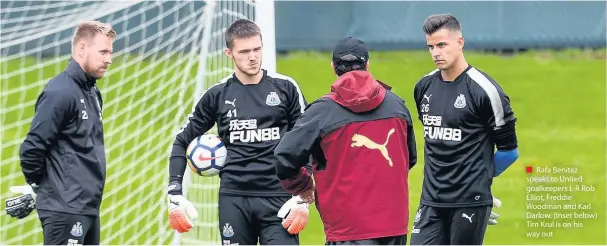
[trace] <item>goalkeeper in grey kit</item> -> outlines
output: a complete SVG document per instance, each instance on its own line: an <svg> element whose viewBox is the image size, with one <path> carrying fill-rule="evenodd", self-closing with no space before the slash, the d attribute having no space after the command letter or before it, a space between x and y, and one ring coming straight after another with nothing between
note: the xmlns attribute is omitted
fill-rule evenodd
<svg viewBox="0 0 607 246"><path fill-rule="evenodd" d="M225 54L234 62L234 73L220 81L205 92L194 107L186 123L176 137L170 158L168 198L170 226L180 233L189 231L194 225L197 214L196 208L182 194L182 181L186 166L186 149L192 140L205 133L217 123L218 135L225 144L227 151L226 161L220 173L219 204L219 228L223 244L244 244L248 245L263 244L299 244L298 233L306 226L308 213L308 204L297 202L303 200L299 197L290 195L281 185L274 169L277 160L273 152L283 135L294 126L296 121L306 107L306 102L295 80L286 76L269 72L261 68L262 44L261 30L254 22L244 19L235 21L226 31L225 36L226 45Z"/></svg>
<svg viewBox="0 0 607 246"><path fill-rule="evenodd" d="M95 82L102 77L111 63L111 56L116 33L109 25L94 21L81 23L76 29L72 42L72 57L65 70L50 80L39 95L35 107L35 113L28 133L20 149L20 156L22 171L28 185L11 187L10 191L24 195L6 200L6 213L13 217L23 219L36 209L42 225L44 245L91 245L100 243L100 227L99 210L102 200L106 174L106 161L103 134L102 113L102 98Z"/></svg>

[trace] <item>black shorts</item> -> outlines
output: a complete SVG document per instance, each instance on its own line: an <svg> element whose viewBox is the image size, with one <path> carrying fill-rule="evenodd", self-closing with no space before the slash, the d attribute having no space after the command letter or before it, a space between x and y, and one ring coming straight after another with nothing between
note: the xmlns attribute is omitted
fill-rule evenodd
<svg viewBox="0 0 607 246"><path fill-rule="evenodd" d="M427 245L431 244L454 245L479 245L483 243L484 236L492 207L489 205L470 207L447 208L441 207L432 207L424 205L420 205L411 232L411 245Z"/></svg>
<svg viewBox="0 0 607 246"><path fill-rule="evenodd" d="M223 245L235 244L244 245L257 245L258 243L262 245L276 244L283 245L299 245L299 235L290 235L282 225L282 219L277 217L277 213L284 203L288 201L291 197L253 197L230 195L225 195L221 194L218 202L219 210L219 229Z"/></svg>
<svg viewBox="0 0 607 246"><path fill-rule="evenodd" d="M401 235L399 236L393 236L380 238L370 239L351 241L330 242L326 242L325 245L406 245L407 237L407 235Z"/></svg>
<svg viewBox="0 0 607 246"><path fill-rule="evenodd" d="M44 245L100 245L100 221L98 216L82 215L71 214L44 210L37 210L38 215L42 225L44 241Z"/></svg>

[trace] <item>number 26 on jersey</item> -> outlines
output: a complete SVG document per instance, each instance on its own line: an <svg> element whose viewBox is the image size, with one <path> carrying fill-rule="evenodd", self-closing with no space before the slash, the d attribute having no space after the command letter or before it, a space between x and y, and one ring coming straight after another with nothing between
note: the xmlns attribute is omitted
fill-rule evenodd
<svg viewBox="0 0 607 246"><path fill-rule="evenodd" d="M420 111L423 113L427 113L429 110L429 104L421 104Z"/></svg>

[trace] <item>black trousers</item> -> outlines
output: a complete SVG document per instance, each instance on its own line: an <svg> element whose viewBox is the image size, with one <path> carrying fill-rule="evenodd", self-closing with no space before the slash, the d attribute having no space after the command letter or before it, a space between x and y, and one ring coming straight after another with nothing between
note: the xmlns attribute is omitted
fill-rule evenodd
<svg viewBox="0 0 607 246"><path fill-rule="evenodd" d="M50 211L42 210L37 210L38 215L42 225L44 241L44 245L100 245L100 220L98 216L82 215L73 214Z"/></svg>
<svg viewBox="0 0 607 246"><path fill-rule="evenodd" d="M432 244L451 245L482 245L489 217L491 212L491 206L462 207L454 208L430 207L431 206L420 205L411 232L411 245L428 245Z"/></svg>
<svg viewBox="0 0 607 246"><path fill-rule="evenodd" d="M299 245L299 235L290 235L282 225L282 219L276 216L279 210L291 197L254 197L227 195L222 195L219 195L219 228L223 245L235 244L244 245L255 245L259 243L261 245Z"/></svg>
<svg viewBox="0 0 607 246"><path fill-rule="evenodd" d="M384 237L380 238L370 239L351 241L330 242L326 242L325 245L405 245L407 240L407 235L400 235L398 236Z"/></svg>

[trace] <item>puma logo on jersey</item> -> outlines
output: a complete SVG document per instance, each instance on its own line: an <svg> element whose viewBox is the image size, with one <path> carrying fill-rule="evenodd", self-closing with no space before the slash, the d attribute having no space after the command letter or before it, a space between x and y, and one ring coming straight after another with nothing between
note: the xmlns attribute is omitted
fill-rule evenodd
<svg viewBox="0 0 607 246"><path fill-rule="evenodd" d="M379 150L383 157L387 160L389 165L393 167L393 163L390 157L387 149L387 145L389 140L391 136L395 131L394 127L390 129L386 138L386 140L383 145L381 144L376 143L367 137L363 135L358 134L354 134L352 137L352 142L351 147L359 147L364 146L369 149L375 149Z"/></svg>
<svg viewBox="0 0 607 246"><path fill-rule="evenodd" d="M425 93L423 96L423 99L426 99L429 104L430 102L430 98L432 95L431 93L428 97Z"/></svg>
<svg viewBox="0 0 607 246"><path fill-rule="evenodd" d="M468 214L462 213L462 217L465 218L467 218L470 222L471 224L472 222L472 217L475 215L473 214L470 216L466 215Z"/></svg>
<svg viewBox="0 0 607 246"><path fill-rule="evenodd" d="M225 102L224 103L228 105L233 105L231 106L235 107L235 100L237 99L232 100L234 101L225 100Z"/></svg>

